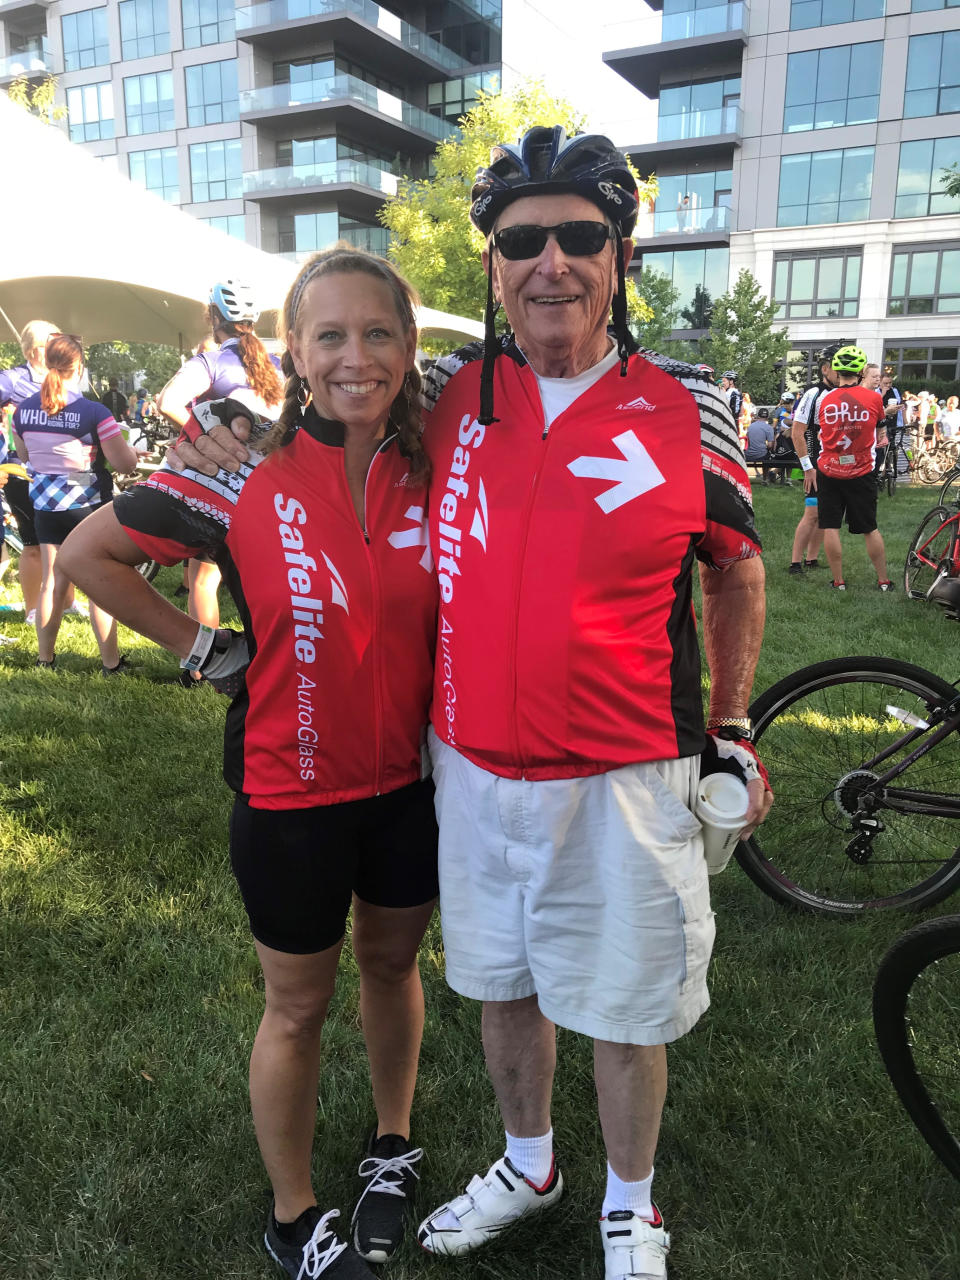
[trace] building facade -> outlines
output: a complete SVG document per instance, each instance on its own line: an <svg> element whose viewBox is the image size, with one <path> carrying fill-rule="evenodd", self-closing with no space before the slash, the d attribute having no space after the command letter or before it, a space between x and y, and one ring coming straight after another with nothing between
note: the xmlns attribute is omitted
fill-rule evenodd
<svg viewBox="0 0 960 1280"><path fill-rule="evenodd" d="M89 0L0 0L0 88L22 73L36 79L55 74L68 135L161 197L222 229L268 251L302 255L341 239L383 253L388 235L375 216L385 198L396 191L399 175L426 176L436 142L454 133L456 119L474 102L479 88L490 88L504 72L501 0L392 0L388 8L366 0L272 0L235 6L232 0L112 0L92 6Z"/></svg>
<svg viewBox="0 0 960 1280"><path fill-rule="evenodd" d="M945 195L942 171L960 162L960 0L648 0L650 40L605 55L605 61L658 105L657 137L626 148L642 173L656 172L661 188L655 208L641 214L636 262L669 276L680 293L674 320L676 337L702 337L713 299L747 267L777 304L794 346L792 367L811 361L816 350L837 337L855 339L875 359L883 358L908 385L928 383L942 391L960 379L960 201Z"/></svg>

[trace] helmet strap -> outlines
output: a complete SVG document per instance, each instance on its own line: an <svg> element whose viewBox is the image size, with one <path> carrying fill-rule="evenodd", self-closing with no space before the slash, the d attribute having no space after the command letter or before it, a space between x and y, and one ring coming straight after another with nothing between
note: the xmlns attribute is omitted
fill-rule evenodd
<svg viewBox="0 0 960 1280"><path fill-rule="evenodd" d="M620 376L627 376L629 356L638 350L638 345L629 330L627 318L626 283L622 235L619 226L615 224L615 246L617 269L617 289L612 302L612 318L620 365Z"/></svg>
<svg viewBox="0 0 960 1280"><path fill-rule="evenodd" d="M499 348L495 325L496 307L494 303L492 275L492 257L488 260L487 279L487 294L484 319L484 352L480 382L480 407L477 421L485 427L499 421L494 415L493 410L494 370Z"/></svg>

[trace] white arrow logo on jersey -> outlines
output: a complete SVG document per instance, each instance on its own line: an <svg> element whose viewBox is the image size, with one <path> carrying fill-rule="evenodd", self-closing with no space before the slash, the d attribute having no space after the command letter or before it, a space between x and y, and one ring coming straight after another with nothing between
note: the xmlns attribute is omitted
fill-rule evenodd
<svg viewBox="0 0 960 1280"><path fill-rule="evenodd" d="M848 435L845 434L836 442L840 448L847 449L852 446L853 442Z"/></svg>
<svg viewBox="0 0 960 1280"><path fill-rule="evenodd" d="M406 519L415 522L415 527L391 533L388 538L388 543L396 549L421 546L425 549L418 562L428 573L434 568L432 555L428 542L428 534L424 519L424 510L422 506L411 506L404 514Z"/></svg>
<svg viewBox="0 0 960 1280"><path fill-rule="evenodd" d="M664 483L665 479L634 431L630 430L612 439L622 455L622 459L593 456L580 456L567 465L574 476L615 481L613 486L596 496L595 500L604 512L608 514L631 500Z"/></svg>
<svg viewBox="0 0 960 1280"><path fill-rule="evenodd" d="M331 575L331 604L337 605L349 614L348 598L345 584L341 574L325 552L320 551Z"/></svg>

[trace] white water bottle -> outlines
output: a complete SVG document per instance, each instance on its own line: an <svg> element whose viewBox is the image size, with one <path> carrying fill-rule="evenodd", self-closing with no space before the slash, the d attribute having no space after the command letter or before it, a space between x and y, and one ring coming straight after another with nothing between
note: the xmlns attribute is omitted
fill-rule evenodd
<svg viewBox="0 0 960 1280"><path fill-rule="evenodd" d="M702 777L698 786L696 814L703 827L704 851L709 875L715 875L724 870L738 842L739 833L745 825L749 804L748 788L730 773L718 772Z"/></svg>

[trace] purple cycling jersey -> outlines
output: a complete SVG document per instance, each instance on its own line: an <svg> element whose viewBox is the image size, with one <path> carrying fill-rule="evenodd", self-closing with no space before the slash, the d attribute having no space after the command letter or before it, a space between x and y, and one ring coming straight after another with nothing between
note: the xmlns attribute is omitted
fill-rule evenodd
<svg viewBox="0 0 960 1280"><path fill-rule="evenodd" d="M20 435L30 452L31 466L35 473L31 481L30 496L37 511L59 511L97 505L102 501L101 480L97 466L100 442L121 434L121 429L106 406L97 401L86 400L78 391L68 392L66 405L58 414L48 415L42 406L40 394L30 396L19 405L14 414L14 430Z"/></svg>
<svg viewBox="0 0 960 1280"><path fill-rule="evenodd" d="M38 378L31 366L24 364L0 371L0 408L9 405L17 406L28 397L39 392L41 388L43 375ZM12 457L5 429L0 429L0 464L7 462Z"/></svg>
<svg viewBox="0 0 960 1280"><path fill-rule="evenodd" d="M197 398L197 403L225 398L238 389L249 387L249 381L240 359L237 339L228 339L218 349L200 353L192 358L187 365L199 362L206 371L210 383L209 389ZM273 406L267 406L261 402L260 415L274 421L278 414L281 406L280 402ZM279 358L271 354L271 360L282 380Z"/></svg>

